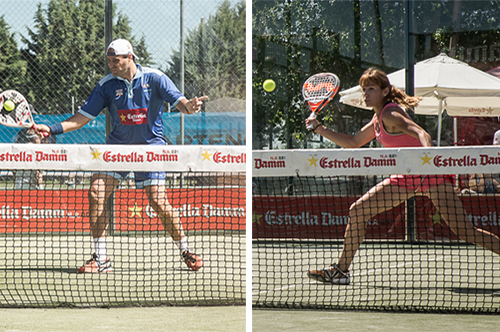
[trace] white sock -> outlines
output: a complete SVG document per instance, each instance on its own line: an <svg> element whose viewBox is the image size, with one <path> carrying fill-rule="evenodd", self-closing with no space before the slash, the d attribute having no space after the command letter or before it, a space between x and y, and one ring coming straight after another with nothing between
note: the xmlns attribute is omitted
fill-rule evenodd
<svg viewBox="0 0 500 332"><path fill-rule="evenodd" d="M94 238L93 241L94 239L95 252L98 258L99 262L104 262L107 256L106 241L106 237L100 237L98 238Z"/></svg>
<svg viewBox="0 0 500 332"><path fill-rule="evenodd" d="M187 239L188 238L184 237L179 241L174 241L174 242L180 250L181 256L184 251L189 251L187 240Z"/></svg>

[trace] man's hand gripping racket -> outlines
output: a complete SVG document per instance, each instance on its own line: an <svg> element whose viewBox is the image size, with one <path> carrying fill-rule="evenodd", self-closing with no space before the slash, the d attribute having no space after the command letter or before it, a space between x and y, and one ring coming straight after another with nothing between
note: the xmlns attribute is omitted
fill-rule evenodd
<svg viewBox="0 0 500 332"><path fill-rule="evenodd" d="M308 78L303 85L302 92L304 100L307 102L312 112L308 119L315 119L317 113L321 111L326 105L336 94L339 88L340 82L337 76L331 73L318 73ZM306 129L313 130L313 124L309 124Z"/></svg>
<svg viewBox="0 0 500 332"><path fill-rule="evenodd" d="M27 128L31 128L43 137L47 137L48 133L38 131L33 119L31 107L22 94L14 90L6 90L0 94L0 124L8 127Z"/></svg>

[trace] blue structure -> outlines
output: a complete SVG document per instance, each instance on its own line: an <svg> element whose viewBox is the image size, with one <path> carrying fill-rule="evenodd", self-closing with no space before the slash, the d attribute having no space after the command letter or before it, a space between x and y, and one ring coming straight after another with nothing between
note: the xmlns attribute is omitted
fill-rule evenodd
<svg viewBox="0 0 500 332"><path fill-rule="evenodd" d="M246 117L244 112L202 112L193 115L185 116L184 119L185 126L184 133L186 145L244 145L246 142ZM68 144L105 144L105 115L101 114L81 129L61 135L57 136L57 143ZM165 125L165 136L169 144L173 145L180 144L180 113L165 113L163 117ZM72 115L67 114L62 115L34 115L34 122L42 124L51 124L65 120ZM19 129L2 126L0 126L0 143L14 143Z"/></svg>

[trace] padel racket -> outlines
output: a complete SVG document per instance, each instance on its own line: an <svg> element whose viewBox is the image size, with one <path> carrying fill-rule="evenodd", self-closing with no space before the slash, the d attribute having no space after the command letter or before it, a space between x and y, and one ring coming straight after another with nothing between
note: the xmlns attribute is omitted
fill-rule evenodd
<svg viewBox="0 0 500 332"><path fill-rule="evenodd" d="M33 128L36 132L36 126L34 122L30 105L22 94L14 90L6 90L0 94L0 124L8 127L27 128ZM47 137L49 133L41 132L40 135Z"/></svg>
<svg viewBox="0 0 500 332"><path fill-rule="evenodd" d="M308 119L315 119L317 113L321 111L326 105L336 94L339 88L340 82L337 76L331 73L318 73L308 78L303 85L302 92L304 100L308 103L311 113ZM312 125L310 125L306 128L311 131Z"/></svg>

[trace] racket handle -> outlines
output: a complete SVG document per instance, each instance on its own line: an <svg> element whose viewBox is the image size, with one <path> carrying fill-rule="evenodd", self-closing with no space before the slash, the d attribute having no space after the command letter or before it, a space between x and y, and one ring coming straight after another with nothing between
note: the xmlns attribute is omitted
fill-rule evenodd
<svg viewBox="0 0 500 332"><path fill-rule="evenodd" d="M37 126L34 124L33 123L32 129L36 131L39 134L45 138L49 136L49 133L45 132L42 132L38 131Z"/></svg>
<svg viewBox="0 0 500 332"><path fill-rule="evenodd" d="M316 113L314 112L312 112L308 118L309 119L316 119ZM310 124L305 127L309 130L312 130L313 129L313 125L312 124Z"/></svg>

